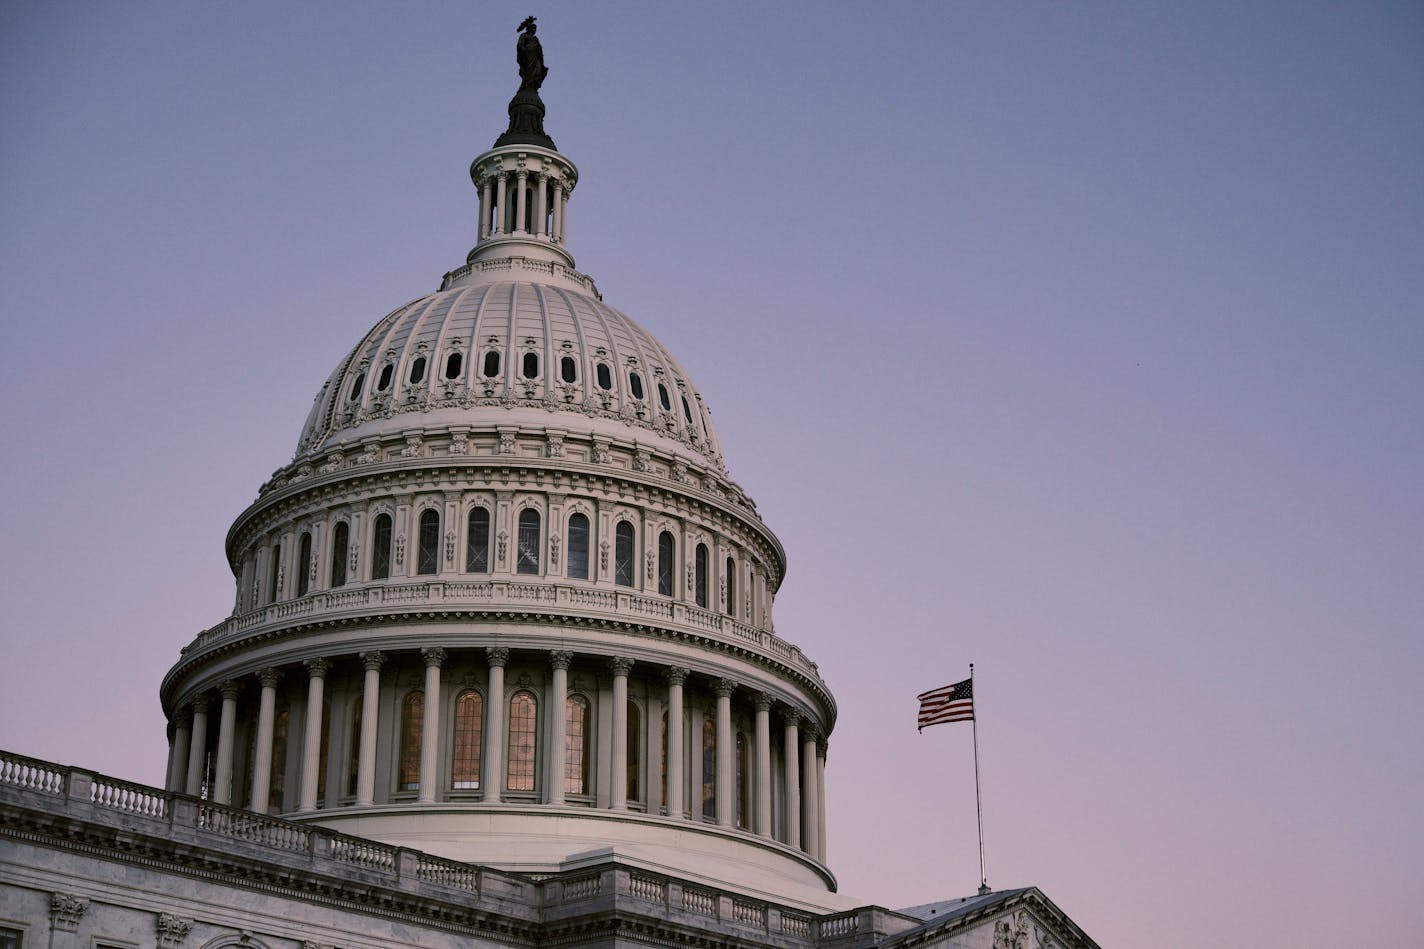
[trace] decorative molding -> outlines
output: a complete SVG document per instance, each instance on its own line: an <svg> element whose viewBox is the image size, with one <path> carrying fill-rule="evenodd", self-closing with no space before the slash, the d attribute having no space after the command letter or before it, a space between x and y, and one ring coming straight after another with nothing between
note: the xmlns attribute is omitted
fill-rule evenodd
<svg viewBox="0 0 1424 949"><path fill-rule="evenodd" d="M628 657L616 656L609 659L609 667L615 677L627 677L631 670L634 664L634 660Z"/></svg>
<svg viewBox="0 0 1424 949"><path fill-rule="evenodd" d="M715 695L719 697L730 697L737 687L737 683L733 679L725 677L721 677L714 682L713 689Z"/></svg>
<svg viewBox="0 0 1424 949"><path fill-rule="evenodd" d="M675 686L682 687L691 671L686 667L674 666L670 666L664 669L664 676L671 687Z"/></svg>
<svg viewBox="0 0 1424 949"><path fill-rule="evenodd" d="M76 932L81 919L89 907L90 900L77 895L55 892L51 894L50 915L52 928L57 931L66 932Z"/></svg>
<svg viewBox="0 0 1424 949"><path fill-rule="evenodd" d="M330 670L332 666L331 660L321 657L304 660L304 665L308 672L310 678L319 679L323 679Z"/></svg>
<svg viewBox="0 0 1424 949"><path fill-rule="evenodd" d="M427 668L439 668L448 656L446 650L440 647L428 647L421 650L422 660Z"/></svg>
<svg viewBox="0 0 1424 949"><path fill-rule="evenodd" d="M491 667L503 667L507 665L509 654L509 649L504 647L486 647L487 664Z"/></svg>
<svg viewBox="0 0 1424 949"><path fill-rule="evenodd" d="M552 668L566 670L570 667L573 656L572 651L560 650L552 650L549 655Z"/></svg>
<svg viewBox="0 0 1424 949"><path fill-rule="evenodd" d="M380 651L366 651L359 654L364 669L370 671L379 671L386 661L386 657L384 653Z"/></svg>
<svg viewBox="0 0 1424 949"><path fill-rule="evenodd" d="M158 949L177 949L187 937L194 924L194 920L183 918L165 912L158 915L155 921Z"/></svg>

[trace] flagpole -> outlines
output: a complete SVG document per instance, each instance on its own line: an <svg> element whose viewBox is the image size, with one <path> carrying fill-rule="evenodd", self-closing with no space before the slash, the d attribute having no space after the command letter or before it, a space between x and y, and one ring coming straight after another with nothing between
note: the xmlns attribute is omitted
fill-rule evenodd
<svg viewBox="0 0 1424 949"><path fill-rule="evenodd" d="M979 852L981 875L981 884L979 888L979 895L986 895L992 891L987 885L987 877L985 867L985 855L982 814L982 802L980 786L980 776L977 735L978 704L976 700L971 721L973 736L976 788L976 811L978 822ZM970 664L971 696L973 691L974 667L972 661Z"/></svg>

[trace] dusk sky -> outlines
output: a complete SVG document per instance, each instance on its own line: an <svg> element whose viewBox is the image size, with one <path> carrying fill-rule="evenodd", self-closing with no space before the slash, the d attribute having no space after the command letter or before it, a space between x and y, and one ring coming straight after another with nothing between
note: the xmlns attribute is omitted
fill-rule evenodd
<svg viewBox="0 0 1424 949"><path fill-rule="evenodd" d="M943 2L918 4L0 3L0 367L10 395L1 423L6 544L0 545L0 748L161 786L167 749L157 686L185 643L230 614L235 586L222 549L225 532L273 470L290 460L311 401L338 360L386 312L434 289L474 244L477 201L467 166L505 127L519 20L536 13L546 58L547 131L582 173L569 207L569 248L611 305L632 315L682 360L714 413L729 467L788 550L789 574L775 601L776 631L817 661L840 706L827 768L829 861L847 895L893 908L973 893L979 883L970 725L915 730L915 693L976 673L989 885L1037 885L1104 947L1409 945L1424 931L1424 328L1424 5L1415 2Z"/></svg>

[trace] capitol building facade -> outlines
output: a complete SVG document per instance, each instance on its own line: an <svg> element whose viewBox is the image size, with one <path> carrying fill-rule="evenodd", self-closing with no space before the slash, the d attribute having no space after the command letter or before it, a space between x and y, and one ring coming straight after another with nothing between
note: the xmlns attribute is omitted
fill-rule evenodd
<svg viewBox="0 0 1424 949"><path fill-rule="evenodd" d="M171 947L603 946L1088 947L1096 944L1032 886L893 912L840 895L829 863L824 782L837 705L815 662L774 627L774 601L787 565L782 546L730 473L704 396L677 359L639 324L604 302L592 279L578 270L564 238L579 171L543 131L542 52L526 22L509 130L470 166L479 208L473 249L436 291L396 308L365 333L322 383L290 462L277 471L230 527L225 546L235 583L232 614L188 643L160 685L170 750L165 788L151 788L15 755L0 755L0 946Z"/></svg>

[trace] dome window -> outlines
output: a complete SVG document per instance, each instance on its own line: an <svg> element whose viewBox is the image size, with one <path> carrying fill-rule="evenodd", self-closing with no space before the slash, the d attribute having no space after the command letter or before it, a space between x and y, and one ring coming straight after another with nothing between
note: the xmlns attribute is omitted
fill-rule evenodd
<svg viewBox="0 0 1424 949"><path fill-rule="evenodd" d="M438 572L438 553L440 534L440 517L438 512L432 509L427 509L422 513L419 521L417 573L421 575L432 575Z"/></svg>
<svg viewBox="0 0 1424 949"><path fill-rule="evenodd" d="M671 533L664 530L659 536L657 569L658 573L658 594L670 597L673 593L674 559L675 552L674 539Z"/></svg>
<svg viewBox="0 0 1424 949"><path fill-rule="evenodd" d="M424 355L416 358L412 364L408 380L410 385L415 385L420 383L424 380L426 368L426 360Z"/></svg>
<svg viewBox="0 0 1424 949"><path fill-rule="evenodd" d="M615 582L618 586L633 586L634 532L632 524L625 520L619 520L615 530Z"/></svg>
<svg viewBox="0 0 1424 949"><path fill-rule="evenodd" d="M665 385L658 383L658 387L659 401L664 412L670 412L672 408L668 391Z"/></svg>
<svg viewBox="0 0 1424 949"><path fill-rule="evenodd" d="M485 354L483 365L483 375L487 378L492 378L498 376L500 372L500 354L496 351L490 351Z"/></svg>
<svg viewBox="0 0 1424 949"><path fill-rule="evenodd" d="M463 358L461 353L457 351L449 354L446 361L444 377L448 380L452 380L457 378L461 373L463 366Z"/></svg>
<svg viewBox="0 0 1424 949"><path fill-rule="evenodd" d="M681 399L681 403L686 421L689 426L693 424L693 417L691 412L689 403L684 395Z"/></svg>
<svg viewBox="0 0 1424 949"><path fill-rule="evenodd" d="M605 363L599 362L596 368L597 383L600 388L607 391L612 389L612 381L611 372L609 366Z"/></svg>
<svg viewBox="0 0 1424 949"><path fill-rule="evenodd" d="M511 698L509 708L507 741L508 753L505 782L507 790L515 792L536 790L537 735L538 731L537 701L532 693L521 690Z"/></svg>
<svg viewBox="0 0 1424 949"><path fill-rule="evenodd" d="M563 382L571 384L576 381L576 362L571 356L564 356L561 360L561 377Z"/></svg>
<svg viewBox="0 0 1424 949"><path fill-rule="evenodd" d="M391 567L392 529L392 519L389 514L383 513L377 516L374 522L372 540L372 579L386 579L390 577Z"/></svg>
<svg viewBox="0 0 1424 949"><path fill-rule="evenodd" d="M349 526L345 520L337 523L333 531L331 568L330 573L330 587L335 588L344 586L347 578L346 568L349 551Z"/></svg>
<svg viewBox="0 0 1424 949"><path fill-rule="evenodd" d="M364 382L365 374L366 373L362 372L357 374L353 382L349 395L349 401L356 402L360 399Z"/></svg>
<svg viewBox="0 0 1424 949"><path fill-rule="evenodd" d="M637 372L630 372L629 376L630 390L634 398L640 400L644 399L644 390L641 378Z"/></svg>
<svg viewBox="0 0 1424 949"><path fill-rule="evenodd" d="M377 391L385 392L389 389L392 381L393 371L393 364L387 363L382 368L377 384Z"/></svg>
<svg viewBox="0 0 1424 949"><path fill-rule="evenodd" d="M471 790L480 788L480 766L483 723L483 699L479 692L468 688L457 697L454 726L454 751L452 765L452 790Z"/></svg>
<svg viewBox="0 0 1424 949"><path fill-rule="evenodd" d="M567 577L588 580L589 530L589 520L583 513L573 513L568 522Z"/></svg>
<svg viewBox="0 0 1424 949"><path fill-rule="evenodd" d="M703 608L708 606L708 548L703 544L698 544L695 553L694 596L696 605Z"/></svg>
<svg viewBox="0 0 1424 949"><path fill-rule="evenodd" d="M522 366L522 374L525 379L533 379L537 377L539 373L539 361L538 354L533 352L527 352L523 355Z"/></svg>
<svg viewBox="0 0 1424 949"><path fill-rule="evenodd" d="M517 558L516 573L521 574L530 574L537 575L540 571L541 528L539 511L527 508L520 512L518 521Z"/></svg>
<svg viewBox="0 0 1424 949"><path fill-rule="evenodd" d="M470 510L468 519L466 571L472 573L489 573L489 551L490 511L484 507L476 507Z"/></svg>

